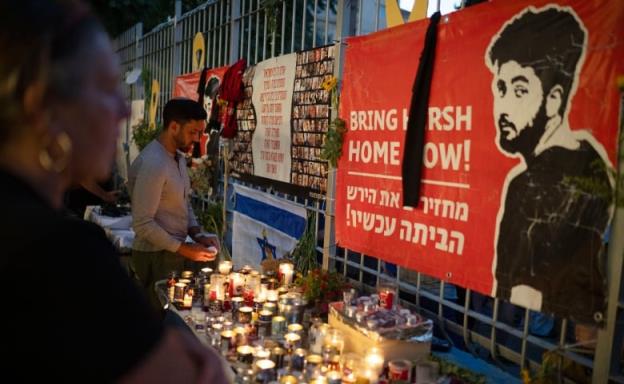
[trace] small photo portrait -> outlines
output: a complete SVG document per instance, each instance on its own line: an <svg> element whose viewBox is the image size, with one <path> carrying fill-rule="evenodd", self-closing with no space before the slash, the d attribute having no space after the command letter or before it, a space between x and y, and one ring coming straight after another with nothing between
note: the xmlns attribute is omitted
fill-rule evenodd
<svg viewBox="0 0 624 384"><path fill-rule="evenodd" d="M322 57L322 48L314 50L315 60L316 61L320 61Z"/></svg>
<svg viewBox="0 0 624 384"><path fill-rule="evenodd" d="M328 48L330 47L323 47L322 50L321 55L321 59L326 59L328 56Z"/></svg>
<svg viewBox="0 0 624 384"><path fill-rule="evenodd" d="M331 45L333 46L326 47L328 48L328 57L333 59L335 56L335 46Z"/></svg>
<svg viewBox="0 0 624 384"><path fill-rule="evenodd" d="M296 70L296 78L301 77L302 69L303 68L299 65L297 65Z"/></svg>
<svg viewBox="0 0 624 384"><path fill-rule="evenodd" d="M307 112L306 117L314 118L317 116L316 113L316 106L312 105L308 105L310 106L307 106Z"/></svg>
<svg viewBox="0 0 624 384"><path fill-rule="evenodd" d="M309 163L307 162L303 162L303 167L302 171L304 174L308 174L309 172Z"/></svg>
<svg viewBox="0 0 624 384"><path fill-rule="evenodd" d="M326 62L326 65L327 73L333 73L334 69L334 61L332 60L330 60Z"/></svg>
<svg viewBox="0 0 624 384"><path fill-rule="evenodd" d="M321 178L321 182L320 189L322 191L326 191L327 189L327 179L323 178L322 180Z"/></svg>
<svg viewBox="0 0 624 384"><path fill-rule="evenodd" d="M309 181L309 176L304 174L302 176L302 185L303 185L307 186Z"/></svg>

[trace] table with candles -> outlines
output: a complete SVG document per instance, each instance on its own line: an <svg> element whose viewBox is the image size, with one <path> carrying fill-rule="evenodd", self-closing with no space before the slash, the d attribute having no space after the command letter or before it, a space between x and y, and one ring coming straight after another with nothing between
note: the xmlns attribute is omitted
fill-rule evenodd
<svg viewBox="0 0 624 384"><path fill-rule="evenodd" d="M282 262L275 272L261 273L249 266L235 268L231 261L220 261L215 270L204 268L197 273L191 271L173 272L168 280L158 284L162 297L187 323L202 342L216 349L229 362L236 374L236 383L328 383L332 384L349 383L367 384L394 382L435 382L437 375L430 362L415 363L412 359L388 358L382 344L373 343L357 353L345 348L347 336L343 330L333 327L314 316L301 291L294 284L295 269L291 262ZM429 321L395 304L397 292L389 292L387 287L381 287L385 291L367 296L358 297L354 289L345 290L338 310L346 325L369 333L386 337L404 337L405 331L424 324L431 325ZM427 365L427 370L419 365ZM422 342L422 333L418 341Z"/></svg>

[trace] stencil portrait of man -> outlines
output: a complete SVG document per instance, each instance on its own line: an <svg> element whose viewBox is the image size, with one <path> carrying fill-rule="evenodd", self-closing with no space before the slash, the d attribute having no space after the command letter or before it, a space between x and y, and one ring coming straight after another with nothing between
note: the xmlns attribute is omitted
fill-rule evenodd
<svg viewBox="0 0 624 384"><path fill-rule="evenodd" d="M496 259L493 269L495 280L494 294L499 297L529 308L571 317L580 321L599 321L605 306L604 235L612 213L613 180L610 173L612 168L603 147L584 126L571 130L568 118L587 48L588 36L586 27L570 7L548 6L539 9L528 7L508 20L492 39L485 55L486 64L493 74L494 120L496 127L496 145L503 154L521 160L508 174L502 190L495 240Z"/></svg>

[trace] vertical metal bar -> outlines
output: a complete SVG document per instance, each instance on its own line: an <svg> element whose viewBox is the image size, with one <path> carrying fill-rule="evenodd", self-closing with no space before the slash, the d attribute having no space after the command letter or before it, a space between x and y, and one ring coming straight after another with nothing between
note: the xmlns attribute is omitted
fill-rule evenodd
<svg viewBox="0 0 624 384"><path fill-rule="evenodd" d="M285 0L282 4L281 23L281 34L280 51L280 55L283 55L285 52L284 39L285 41L285 31L286 7L286 3Z"/></svg>
<svg viewBox="0 0 624 384"><path fill-rule="evenodd" d="M439 280L439 291L438 314L438 318L443 321L443 309L444 293L444 289L445 283L443 280ZM444 324L444 323L445 322L441 321L441 326Z"/></svg>
<svg viewBox="0 0 624 384"><path fill-rule="evenodd" d="M375 16L375 31L378 31L379 29L380 6L380 2L379 0L375 0L375 7L376 11ZM389 0L391 1L393 0ZM417 0L413 0L415 1ZM419 0L421 1L423 0Z"/></svg>
<svg viewBox="0 0 624 384"><path fill-rule="evenodd" d="M266 58L266 52L267 32L267 23L268 19L266 9L263 9L264 16L263 21L264 19L263 28L262 48L262 59L265 60Z"/></svg>
<svg viewBox="0 0 624 384"><path fill-rule="evenodd" d="M241 5L241 0L232 0L231 5L230 4L231 9L230 16L231 14L230 27L230 42L231 44L229 50L229 64L233 63L240 58L240 50L242 46L242 35L243 33L242 28Z"/></svg>
<svg viewBox="0 0 624 384"><path fill-rule="evenodd" d="M260 27L259 23L260 5L260 0L257 0L256 5L256 11L255 9L256 15L256 24L255 35L254 63L255 65L258 61L258 55L259 37L259 33Z"/></svg>
<svg viewBox="0 0 624 384"><path fill-rule="evenodd" d="M240 39L239 48L238 59L245 56L244 55L244 36L245 30L244 17L244 13L246 0L241 0L240 19L239 26L240 24Z"/></svg>
<svg viewBox="0 0 624 384"><path fill-rule="evenodd" d="M233 21L231 15L232 17L232 0L227 0L226 11L226 18L225 31L226 39L224 60L223 65L228 64L229 58L231 54L234 50L232 48L232 43L237 44L238 39L232 39L232 25Z"/></svg>
<svg viewBox="0 0 624 384"><path fill-rule="evenodd" d="M291 33L291 43L290 50L291 52L295 52L295 29L296 11L296 7L298 0L293 0L292 16L291 21L292 30Z"/></svg>
<svg viewBox="0 0 624 384"><path fill-rule="evenodd" d="M469 331L468 327L469 323L469 315L468 315L470 308L471 290L466 288L464 307L463 320L462 329L464 344L468 347L470 344Z"/></svg>
<svg viewBox="0 0 624 384"><path fill-rule="evenodd" d="M356 32L356 36L358 36L362 33L362 29L363 9L363 2L362 0L358 0L357 20Z"/></svg>
<svg viewBox="0 0 624 384"><path fill-rule="evenodd" d="M559 347L564 347L566 343L566 339L568 322L567 318L563 318L561 323L561 327L559 341Z"/></svg>
<svg viewBox="0 0 624 384"><path fill-rule="evenodd" d="M314 0L314 5L313 24L312 43L312 48L316 47L316 39L317 19L317 14L318 0Z"/></svg>
<svg viewBox="0 0 624 384"><path fill-rule="evenodd" d="M251 11L253 0L249 0L249 4L247 20L248 25L247 40L247 61L248 63L252 63L251 56L251 27L252 29Z"/></svg>
<svg viewBox="0 0 624 384"><path fill-rule="evenodd" d="M328 35L329 15L330 5L332 1L333 0L326 0L325 7L325 19L324 40L324 44L327 45L328 43Z"/></svg>
<svg viewBox="0 0 624 384"><path fill-rule="evenodd" d="M211 59L211 67L216 67L215 57L216 55L216 51L215 36L216 34L214 29L215 19L215 11L216 5L212 4L209 9L210 10L209 17L209 25L210 37L209 39L212 50Z"/></svg>
<svg viewBox="0 0 624 384"><path fill-rule="evenodd" d="M497 330L495 326L498 320L498 315L499 299L495 297L493 308L491 328L490 337L490 351L491 357L495 360L497 360L496 338Z"/></svg>
<svg viewBox="0 0 624 384"><path fill-rule="evenodd" d="M530 314L530 310L529 309L525 309L524 323L523 330L521 349L521 354L520 369L523 370L526 366L526 356L527 344L527 340L529 329Z"/></svg>
<svg viewBox="0 0 624 384"><path fill-rule="evenodd" d="M219 51L218 60L218 65L221 66L223 62L222 58L223 54L223 30L222 25L223 27L223 3L221 0L219 3L218 1L219 7L219 22L218 26L219 30L219 43L218 47Z"/></svg>
<svg viewBox="0 0 624 384"><path fill-rule="evenodd" d="M305 50L305 44L306 24L307 4L307 0L303 0L303 7L302 26L302 27L301 48L300 46L301 50Z"/></svg>
<svg viewBox="0 0 624 384"><path fill-rule="evenodd" d="M610 376L619 364L617 359L621 359L623 346L621 341L624 336L624 331L621 323L617 325L618 313L622 311L621 305L622 295L620 291L624 274L624 262L622 255L624 248L624 206L616 206L611 231L607 259L608 302L606 314L601 314L606 324L603 328L599 329L596 348L596 354L594 360L593 382L599 382ZM622 198L621 182L624 175L624 159L622 146L620 146L618 156L616 185L615 198L616 203ZM620 92L619 124L620 126L619 139L620 143L624 137L624 93ZM620 345L615 344L616 339Z"/></svg>
<svg viewBox="0 0 624 384"><path fill-rule="evenodd" d="M420 294L422 287L422 277L420 272L417 272L417 277L416 292L417 290L416 303L417 307L420 308Z"/></svg>

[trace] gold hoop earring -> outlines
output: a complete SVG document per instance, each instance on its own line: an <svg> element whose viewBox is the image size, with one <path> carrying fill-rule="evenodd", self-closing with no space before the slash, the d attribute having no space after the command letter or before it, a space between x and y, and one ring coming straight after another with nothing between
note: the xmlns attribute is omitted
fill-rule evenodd
<svg viewBox="0 0 624 384"><path fill-rule="evenodd" d="M72 150L72 142L69 136L64 132L60 132L46 145L39 151L39 162L43 169L47 171L52 171L58 173L60 173L65 170L69 162L70 155ZM61 153L58 159L54 160L50 154L49 147L54 144L53 140Z"/></svg>

